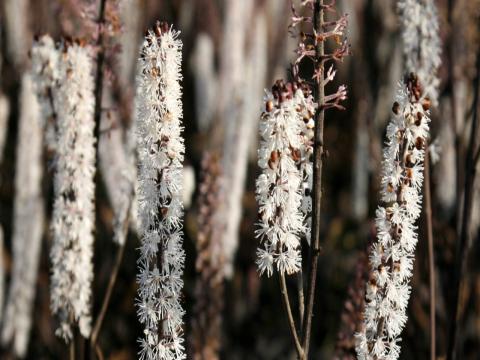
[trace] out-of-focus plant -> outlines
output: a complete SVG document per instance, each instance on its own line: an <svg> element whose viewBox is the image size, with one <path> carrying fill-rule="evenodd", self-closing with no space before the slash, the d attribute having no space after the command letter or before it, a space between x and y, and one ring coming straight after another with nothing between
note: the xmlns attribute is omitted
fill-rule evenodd
<svg viewBox="0 0 480 360"><path fill-rule="evenodd" d="M73 327L77 325L82 336L89 338L91 329L91 285L93 278L93 232L95 224L94 209L94 200L95 147L93 109L94 111L94 83L92 73L92 60L90 48L81 44L71 44L65 43L59 64L59 83L54 94L54 103L58 118L57 125L54 189L55 196L52 222L53 242L50 253L52 266L51 283L51 311L59 317L60 323L56 333L68 342L73 338Z"/></svg>

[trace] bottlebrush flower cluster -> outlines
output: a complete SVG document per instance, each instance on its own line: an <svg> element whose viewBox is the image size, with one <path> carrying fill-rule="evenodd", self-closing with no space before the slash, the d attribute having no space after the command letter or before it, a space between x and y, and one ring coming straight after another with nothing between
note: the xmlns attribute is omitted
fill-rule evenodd
<svg viewBox="0 0 480 360"><path fill-rule="evenodd" d="M387 128L387 139L383 157L383 168L381 198L383 205L376 210L377 241L373 246L369 258L371 275L367 284L364 317L364 327L357 337L357 354L359 359L378 359L393 360L398 358L400 351L399 336L407 320L406 310L410 294L409 281L412 275L414 252L418 239L416 222L421 212L423 174L424 148L429 135L429 111L430 101L423 96L421 86L417 77L413 74L408 78L406 86L402 84L393 107L393 116Z"/></svg>
<svg viewBox="0 0 480 360"><path fill-rule="evenodd" d="M54 183L54 204L52 224L53 242L50 255L52 264L51 287L51 308L53 313L59 315L60 323L57 333L67 341L72 338L72 326L77 323L82 336L89 337L91 328L91 284L93 277L92 254L93 256L94 202L95 145L94 130L94 104L92 64L89 48L76 44L66 44L60 57L59 66L59 87L55 90L54 97L58 119L57 124L55 172Z"/></svg>
<svg viewBox="0 0 480 360"><path fill-rule="evenodd" d="M138 282L139 286L139 294L137 311L140 321L144 326L145 337L141 341L140 359L185 359L182 328L184 311L181 304L182 280L185 254L182 248L182 219L183 215L182 194L182 164L184 157L184 143L181 135L182 129L181 75L182 43L178 38L180 34L164 24L157 24L153 30L149 30L144 41L138 65L137 94L139 170L139 216L142 241L140 250Z"/></svg>
<svg viewBox="0 0 480 360"><path fill-rule="evenodd" d="M437 10L434 0L401 0L398 4L400 15L403 43L403 49L405 61L405 66L407 73L415 72L419 78L423 86L425 95L429 97L435 105L438 100L438 92L439 80L437 76L437 71L441 63L441 42L439 32L439 26Z"/></svg>
<svg viewBox="0 0 480 360"><path fill-rule="evenodd" d="M261 117L259 128L260 134L260 147L258 151L258 163L262 171L256 182L256 195L260 215L259 228L256 232L262 244L257 251L257 263L260 274L266 272L268 276L272 276L275 267L279 273L293 274L299 271L301 267L301 259L300 244L301 236L306 233L305 216L301 209L308 208L308 203L303 200L304 196L311 196L306 189L311 187L311 166L309 154L311 154L311 134L303 131L307 126L311 128L311 118L315 112L316 107L311 96L307 90L298 88L297 84L284 84L282 80L277 82L265 99L265 110Z"/></svg>

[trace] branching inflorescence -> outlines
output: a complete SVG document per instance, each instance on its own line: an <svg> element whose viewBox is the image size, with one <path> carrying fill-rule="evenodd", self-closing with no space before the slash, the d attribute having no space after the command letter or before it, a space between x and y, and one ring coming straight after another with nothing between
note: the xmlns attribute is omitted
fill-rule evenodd
<svg viewBox="0 0 480 360"><path fill-rule="evenodd" d="M383 203L376 211L377 240L370 253L370 278L367 284L363 329L357 336L357 354L359 359L378 359L393 360L398 358L400 352L399 337L407 320L406 311L410 294L409 281L412 275L414 252L418 238L416 222L421 212L423 173L423 165L425 153L425 145L429 135L429 113L430 101L423 96L423 91L418 76L411 74L405 83L401 85L395 102L392 109L393 113L392 118L387 128L387 136L386 147L383 154L381 199Z"/></svg>
<svg viewBox="0 0 480 360"><path fill-rule="evenodd" d="M91 284L93 277L93 231L95 223L94 210L94 199L95 147L93 110L94 106L92 66L91 52L89 48L80 44L65 44L59 63L59 85L54 94L54 104L58 119L58 126L56 140L56 152L54 186L54 206L52 223L53 241L50 255L52 264L51 287L51 311L59 316L60 325L56 333L68 341L72 338L72 326L77 323L82 336L89 337L91 329Z"/></svg>
<svg viewBox="0 0 480 360"><path fill-rule="evenodd" d="M140 321L144 326L144 337L141 341L140 359L184 359L183 319L184 311L181 304L181 296L183 285L184 251L182 247L183 206L182 201L182 164L184 156L184 145L182 135L181 69L181 55L182 43L178 38L180 34L162 23L158 23L154 29L147 32L142 48L138 65L137 92L139 171L139 215L142 244L140 250L138 282L139 288L137 311Z"/></svg>

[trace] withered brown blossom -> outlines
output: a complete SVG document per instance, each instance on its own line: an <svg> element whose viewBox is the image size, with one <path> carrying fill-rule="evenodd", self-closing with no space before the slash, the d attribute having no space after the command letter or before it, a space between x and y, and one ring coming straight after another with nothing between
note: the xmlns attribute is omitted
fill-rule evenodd
<svg viewBox="0 0 480 360"><path fill-rule="evenodd" d="M219 224L216 217L218 207L221 201L221 183L222 173L219 158L216 154L206 153L202 161L201 183L199 188L198 209L198 232L196 246L197 251L196 268L198 275L195 287L195 297L194 316L192 322L192 335L191 340L193 351L193 360L212 360L219 359L223 303L224 281L223 267L224 259Z"/></svg>

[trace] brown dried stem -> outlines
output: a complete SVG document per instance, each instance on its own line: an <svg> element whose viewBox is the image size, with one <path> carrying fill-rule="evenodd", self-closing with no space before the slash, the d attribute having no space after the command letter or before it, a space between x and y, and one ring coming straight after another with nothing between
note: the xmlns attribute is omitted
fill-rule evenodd
<svg viewBox="0 0 480 360"><path fill-rule="evenodd" d="M320 253L320 222L321 210L322 188L322 160L324 152L324 145L323 141L324 129L324 114L325 110L323 106L325 101L324 76L324 64L322 60L318 65L322 75L318 77L317 88L315 99L318 105L315 121L314 155L313 166L313 202L312 225L311 243L310 260L310 270L308 282L307 299L307 305L303 327L302 336L302 343L304 351L302 359L308 359L315 292L317 276L318 260ZM319 35L322 31L324 19L324 13L323 0L316 0L314 6L314 28ZM324 41L318 41L316 48L316 56L318 60L324 56Z"/></svg>
<svg viewBox="0 0 480 360"><path fill-rule="evenodd" d="M424 164L424 196L425 200L424 205L426 225L428 245L429 263L429 276L430 308L430 356L431 360L436 360L436 318L435 320L436 312L436 294L435 265L433 238L432 215L431 193L430 184L430 162L428 148L428 144L426 148Z"/></svg>
<svg viewBox="0 0 480 360"><path fill-rule="evenodd" d="M290 330L294 341L297 353L299 359L304 359L305 357L304 351L301 344L296 328L289 299L288 291L286 284L285 275L282 273L279 274L280 285L282 296L284 306L287 313Z"/></svg>

